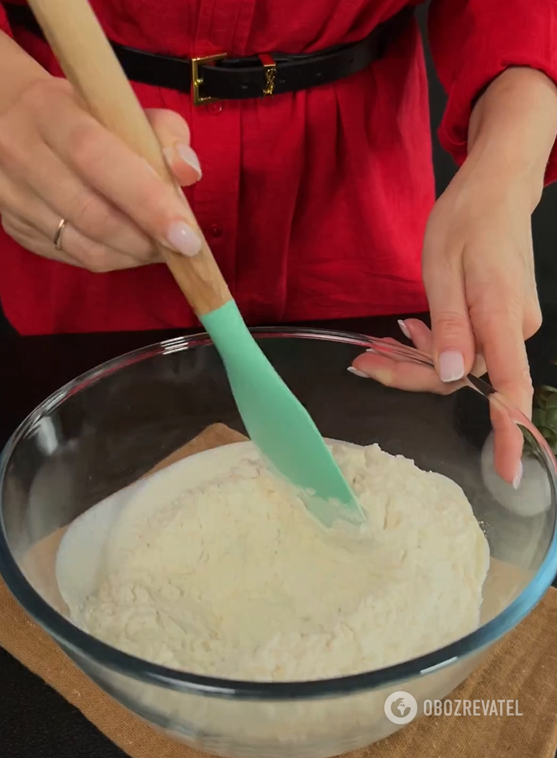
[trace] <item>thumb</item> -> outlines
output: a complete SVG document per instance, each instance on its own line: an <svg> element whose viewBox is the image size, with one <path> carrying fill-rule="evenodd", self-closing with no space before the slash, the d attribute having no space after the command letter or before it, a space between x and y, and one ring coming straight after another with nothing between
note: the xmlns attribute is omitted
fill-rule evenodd
<svg viewBox="0 0 557 758"><path fill-rule="evenodd" d="M180 115L173 111L162 109L147 109L146 114L162 146L165 157L169 167L179 182L181 186L190 186L201 179L202 173L198 156L190 145L190 131L187 123Z"/></svg>
<svg viewBox="0 0 557 758"><path fill-rule="evenodd" d="M426 256L436 262L428 273L424 267L424 278L431 316L433 344L433 356L437 372L442 382L448 383L460 380L472 370L476 357L475 342L465 294L464 275L461 269L461 260L460 255L456 261L449 261L446 255Z"/></svg>

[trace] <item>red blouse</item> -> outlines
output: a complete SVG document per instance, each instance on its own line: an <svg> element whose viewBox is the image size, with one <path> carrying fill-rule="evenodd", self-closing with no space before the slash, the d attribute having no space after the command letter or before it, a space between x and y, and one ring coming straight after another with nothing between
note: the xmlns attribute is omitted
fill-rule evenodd
<svg viewBox="0 0 557 758"><path fill-rule="evenodd" d="M259 101L229 102L193 108L189 95L139 84L135 88L144 106L175 109L188 120L204 172L203 179L188 196L243 314L250 324L424 311L426 302L420 274L420 251L426 220L434 200L427 84L421 40L415 23L390 48L386 56L365 70L334 84ZM402 0L168 0L93 0L93 4L111 40L150 51L190 57L221 50L240 57L270 51L309 52L360 39L406 4ZM36 257L3 234L0 238L0 298L8 319L23 334L186 327L196 322L164 264L98 275ZM433 0L430 16L430 40L439 75L450 96L440 134L443 145L460 161L465 157L467 124L473 99L499 73L510 65L530 65L557 79L557 6L554 0ZM28 33L17 30L17 41L55 75L61 73L46 45ZM0 26L9 31L1 6Z"/></svg>

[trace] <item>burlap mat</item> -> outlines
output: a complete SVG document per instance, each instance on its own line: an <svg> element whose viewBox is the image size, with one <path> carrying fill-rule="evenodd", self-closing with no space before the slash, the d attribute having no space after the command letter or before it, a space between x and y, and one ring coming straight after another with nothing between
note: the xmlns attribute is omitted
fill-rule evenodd
<svg viewBox="0 0 557 758"><path fill-rule="evenodd" d="M400 758L405 755L431 758L554 758L557 742L557 590L550 589L540 604L520 625L501 642L484 662L451 696L451 700L518 700L518 709L522 716L424 716L381 742L352 754L350 758ZM114 701L81 673L49 637L29 619L0 580L0 645L61 694L126 753L133 758L202 758L201 754L160 734ZM192 453L239 440L240 436L221 425L208 429L198 438L161 463L159 468ZM49 537L49 544L41 546L43 560L48 551L56 548L60 538L58 533Z"/></svg>

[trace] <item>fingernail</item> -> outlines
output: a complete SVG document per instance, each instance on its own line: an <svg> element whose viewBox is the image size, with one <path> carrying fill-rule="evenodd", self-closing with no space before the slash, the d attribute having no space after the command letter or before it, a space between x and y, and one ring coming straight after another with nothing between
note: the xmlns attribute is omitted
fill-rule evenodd
<svg viewBox="0 0 557 758"><path fill-rule="evenodd" d="M176 144L176 151L180 158L185 163L196 172L199 181L202 177L202 171L199 159L196 153L189 145L181 143Z"/></svg>
<svg viewBox="0 0 557 758"><path fill-rule="evenodd" d="M347 371L359 377L364 378L370 378L368 375L351 366L352 367L348 367Z"/></svg>
<svg viewBox="0 0 557 758"><path fill-rule="evenodd" d="M410 332L408 328L403 320L398 320L397 322L400 329L403 334L407 339L411 340L412 338Z"/></svg>
<svg viewBox="0 0 557 758"><path fill-rule="evenodd" d="M373 348L369 348L364 352L374 354L378 354L376 350Z"/></svg>
<svg viewBox="0 0 557 758"><path fill-rule="evenodd" d="M439 358L439 375L441 380L445 383L457 381L463 378L465 373L464 359L461 353L457 351L447 351L442 353Z"/></svg>
<svg viewBox="0 0 557 758"><path fill-rule="evenodd" d="M189 225L182 221L178 221L171 224L168 230L167 237L168 244L177 252L189 257L193 257L199 253L201 249L201 241Z"/></svg>
<svg viewBox="0 0 557 758"><path fill-rule="evenodd" d="M521 461L520 461L518 465L517 470L515 476L513 480L513 486L516 491L519 487L522 479L523 473L523 465Z"/></svg>

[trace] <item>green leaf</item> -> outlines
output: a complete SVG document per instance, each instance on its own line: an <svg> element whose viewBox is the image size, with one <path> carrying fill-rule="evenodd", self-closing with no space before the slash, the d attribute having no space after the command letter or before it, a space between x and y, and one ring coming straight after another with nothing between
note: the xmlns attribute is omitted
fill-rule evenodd
<svg viewBox="0 0 557 758"><path fill-rule="evenodd" d="M553 431L550 429L544 426L543 426L538 427L538 428L540 432L547 441L553 436Z"/></svg>
<svg viewBox="0 0 557 758"><path fill-rule="evenodd" d="M548 393L546 390L537 389L535 393L534 398L534 407L545 409L547 403Z"/></svg>
<svg viewBox="0 0 557 758"><path fill-rule="evenodd" d="M550 408L557 408L557 391L548 396L547 401L547 407Z"/></svg>
<svg viewBox="0 0 557 758"><path fill-rule="evenodd" d="M546 411L545 415L546 419L545 421L545 425L553 430L553 432L557 434L557 407L551 407Z"/></svg>
<svg viewBox="0 0 557 758"><path fill-rule="evenodd" d="M535 408L533 411L532 420L534 425L539 428L545 425L545 411L539 408Z"/></svg>
<svg viewBox="0 0 557 758"><path fill-rule="evenodd" d="M549 385L541 385L538 389L538 391L542 391L545 393L550 394L557 393L557 388L554 387Z"/></svg>

